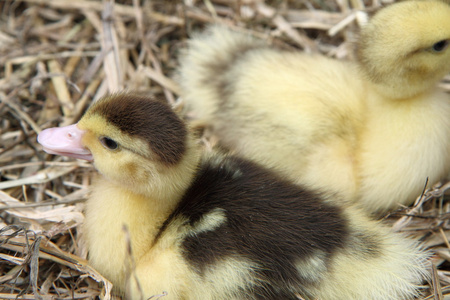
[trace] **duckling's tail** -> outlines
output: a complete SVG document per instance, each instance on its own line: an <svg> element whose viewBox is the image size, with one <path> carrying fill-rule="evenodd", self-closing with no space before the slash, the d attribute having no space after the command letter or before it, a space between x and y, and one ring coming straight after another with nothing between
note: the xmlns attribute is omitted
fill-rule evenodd
<svg viewBox="0 0 450 300"><path fill-rule="evenodd" d="M430 261L431 253L416 241L405 236L401 233L395 232L381 224L370 221L360 213L350 210L352 217L349 224L352 233L346 250L336 254L334 259L330 266L330 274L320 286L317 299L361 299L382 300L415 299L421 295L420 286L424 280L430 278L431 263ZM337 298L336 294L343 296Z"/></svg>
<svg viewBox="0 0 450 300"><path fill-rule="evenodd" d="M196 35L189 41L188 48L184 51L180 57L180 67L177 76L177 80L182 88L182 96L189 110L193 113L195 118L207 122L211 120L218 109L221 101L226 101L227 95L236 79L233 74L241 59L255 49L266 47L264 43L251 37L251 36L231 31L223 26L212 26L202 33Z"/></svg>

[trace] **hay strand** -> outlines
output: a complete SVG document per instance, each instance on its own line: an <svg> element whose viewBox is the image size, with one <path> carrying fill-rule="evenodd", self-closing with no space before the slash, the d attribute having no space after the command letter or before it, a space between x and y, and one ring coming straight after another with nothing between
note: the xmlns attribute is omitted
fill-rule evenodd
<svg viewBox="0 0 450 300"><path fill-rule="evenodd" d="M77 122L90 103L107 93L126 89L164 97L172 104L179 105L179 86L171 79L177 66L177 55L193 32L213 23L218 23L266 40L280 48L319 53L341 59L352 59L352 45L360 26L366 22L369 14L381 7L381 1L341 0L270 1L262 2L257 0L153 1L23 0L25 1L0 1L0 269L0 299L118 299L112 292L112 285L86 263L86 249L82 237L83 209L95 171L89 163L45 155L36 141L36 136L42 129L52 126L64 126ZM450 294L450 233L448 221L450 217L450 182L427 188L413 206L393 212L383 220L396 230L405 232L419 239L434 250L432 281L424 287L425 299L443 299ZM450 74L439 85L450 93ZM202 137L210 148L216 143L215 136Z"/></svg>

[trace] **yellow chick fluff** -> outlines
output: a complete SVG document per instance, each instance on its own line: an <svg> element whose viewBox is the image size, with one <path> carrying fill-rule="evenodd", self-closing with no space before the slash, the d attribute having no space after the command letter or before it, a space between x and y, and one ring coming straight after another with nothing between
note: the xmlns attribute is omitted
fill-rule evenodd
<svg viewBox="0 0 450 300"><path fill-rule="evenodd" d="M450 169L450 96L437 87L438 81L450 71L450 6L442 1L404 1L389 6L379 11L362 30L356 52L357 62L341 61L318 55L272 49L263 42L246 35L233 32L221 27L212 27L204 33L194 37L180 60L179 81L182 87L182 96L195 117L209 124L224 146L243 156L280 172L296 182L327 193L340 195L358 203L371 212L384 212L402 205L409 205L419 196L426 182L436 183L448 174Z"/></svg>

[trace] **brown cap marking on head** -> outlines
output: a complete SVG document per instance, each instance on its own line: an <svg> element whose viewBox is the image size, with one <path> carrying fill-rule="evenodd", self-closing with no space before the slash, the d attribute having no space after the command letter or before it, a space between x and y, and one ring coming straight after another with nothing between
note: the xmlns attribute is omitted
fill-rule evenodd
<svg viewBox="0 0 450 300"><path fill-rule="evenodd" d="M91 107L87 114L99 114L124 133L130 136L139 138L147 142L150 148L158 157L160 162L171 165L178 163L181 159L185 151L186 143L187 130L182 120L176 114L166 102L154 98L133 94L124 93L122 94L115 94L104 98Z"/></svg>

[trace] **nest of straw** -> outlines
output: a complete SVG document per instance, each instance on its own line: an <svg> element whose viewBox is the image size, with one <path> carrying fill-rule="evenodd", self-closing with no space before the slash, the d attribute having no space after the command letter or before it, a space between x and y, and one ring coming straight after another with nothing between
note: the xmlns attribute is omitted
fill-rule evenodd
<svg viewBox="0 0 450 300"><path fill-rule="evenodd" d="M266 39L278 47L317 52L340 59L353 59L352 44L365 17L383 5L380 1L346 0L314 0L292 1L231 0L139 1L38 0L0 1L0 299L105 299L118 298L111 294L111 284L86 263L86 249L82 242L83 205L89 193L89 186L95 171L89 163L46 155L36 142L36 136L43 128L73 124L77 121L92 101L108 93L125 89L163 96L171 103L183 103L178 97L179 89L171 77L177 66L177 53L185 44L192 31L199 30L211 23L221 23L232 28ZM450 182L427 188L414 206L392 213L383 220L398 230L409 233L434 250L431 281L422 288L427 299L444 299L444 295L450 292L449 196ZM450 93L450 77L440 83Z"/></svg>

